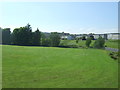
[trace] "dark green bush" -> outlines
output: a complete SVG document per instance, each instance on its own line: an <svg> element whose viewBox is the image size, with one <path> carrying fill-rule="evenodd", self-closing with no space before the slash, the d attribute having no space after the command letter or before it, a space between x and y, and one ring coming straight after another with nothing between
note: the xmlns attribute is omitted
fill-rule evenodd
<svg viewBox="0 0 120 90"><path fill-rule="evenodd" d="M89 37L88 39L87 37L86 43L85 43L87 47L89 47L91 43L91 37Z"/></svg>
<svg viewBox="0 0 120 90"><path fill-rule="evenodd" d="M70 48L78 48L78 45L74 44L66 45Z"/></svg>
<svg viewBox="0 0 120 90"><path fill-rule="evenodd" d="M112 52L110 53L109 54L109 55L112 59L117 60L119 56L119 52Z"/></svg>
<svg viewBox="0 0 120 90"><path fill-rule="evenodd" d="M51 41L50 40L49 38L45 38L43 39L42 40L42 46L50 46Z"/></svg>
<svg viewBox="0 0 120 90"><path fill-rule="evenodd" d="M76 42L77 44L79 40L77 38Z"/></svg>
<svg viewBox="0 0 120 90"><path fill-rule="evenodd" d="M95 42L94 44L94 48L104 48L105 40L105 39L100 36Z"/></svg>

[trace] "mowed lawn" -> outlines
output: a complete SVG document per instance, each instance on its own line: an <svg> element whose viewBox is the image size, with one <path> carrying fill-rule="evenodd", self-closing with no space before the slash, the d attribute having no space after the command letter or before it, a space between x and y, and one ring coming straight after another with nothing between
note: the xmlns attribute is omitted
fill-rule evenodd
<svg viewBox="0 0 120 90"><path fill-rule="evenodd" d="M89 49L81 49L67 48L47 47L34 47L18 46L14 46L4 45L6 46L2 46L3 51L2 55L3 61L2 59L3 66L2 64L3 74L3 83L2 81L3 88L117 88L118 86L118 62L110 58L105 50Z"/></svg>
<svg viewBox="0 0 120 90"><path fill-rule="evenodd" d="M107 44L107 47L119 49L118 48L119 45L117 44L120 43L120 40L107 40L105 44L106 46Z"/></svg>
<svg viewBox="0 0 120 90"><path fill-rule="evenodd" d="M86 47L85 42L86 44L86 40L79 40L77 44L76 41L77 40L63 40L60 42L64 44L62 45L67 45L65 46L73 44L76 45L84 47ZM110 48L114 48L118 49L118 43L120 43L120 40L106 40L105 42L105 46L106 46ZM89 45L93 47L94 45L95 40L92 40L91 44Z"/></svg>

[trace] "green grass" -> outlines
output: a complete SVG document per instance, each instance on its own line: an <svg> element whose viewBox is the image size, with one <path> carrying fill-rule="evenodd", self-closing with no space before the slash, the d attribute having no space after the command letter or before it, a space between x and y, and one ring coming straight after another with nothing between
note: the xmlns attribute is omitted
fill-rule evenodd
<svg viewBox="0 0 120 90"><path fill-rule="evenodd" d="M81 47L86 47L85 42L86 44L86 40L79 40L78 44L76 44L76 40L63 40L60 42L65 44L63 45L68 45L72 44L77 45ZM118 50L118 41L120 44L120 40L106 40L105 43L106 46L112 48L117 48ZM95 40L92 40L91 44L89 45L93 47L94 45Z"/></svg>
<svg viewBox="0 0 120 90"><path fill-rule="evenodd" d="M3 62L2 60L3 66L2 64L3 72L3 84L2 82L3 88L117 88L118 82L118 65L117 61L112 60L108 55L106 51L102 50L92 49L80 49L66 48L46 47L34 47L16 46L12 46L4 45L6 46L2 46L3 50Z"/></svg>
<svg viewBox="0 0 120 90"><path fill-rule="evenodd" d="M78 45L81 46L85 47L86 45L85 46L86 40L81 41L83 40L79 40Z"/></svg>
<svg viewBox="0 0 120 90"><path fill-rule="evenodd" d="M76 44L76 40L61 40L60 45L62 44L63 45L67 45Z"/></svg>
<svg viewBox="0 0 120 90"><path fill-rule="evenodd" d="M106 45L108 46L106 47L114 48L118 48L118 41L120 44L120 40L107 40L105 44Z"/></svg>
<svg viewBox="0 0 120 90"><path fill-rule="evenodd" d="M73 44L76 45L78 45L80 47L86 47L85 42L86 44L86 40L79 40L77 44L76 41L77 40L62 40L60 46L63 42L63 45L67 45L65 46ZM94 46L93 45L95 41L93 39L92 42L90 45L90 46Z"/></svg>
<svg viewBox="0 0 120 90"><path fill-rule="evenodd" d="M83 40L79 40L78 45L81 46L86 47L86 43L85 45L86 41L86 40L81 41ZM90 46L92 46L93 47L95 40L92 40Z"/></svg>

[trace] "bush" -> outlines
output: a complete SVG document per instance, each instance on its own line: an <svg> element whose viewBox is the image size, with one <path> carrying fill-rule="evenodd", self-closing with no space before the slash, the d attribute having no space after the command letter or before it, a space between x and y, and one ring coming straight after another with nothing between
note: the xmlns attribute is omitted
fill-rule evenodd
<svg viewBox="0 0 120 90"><path fill-rule="evenodd" d="M78 45L74 44L70 44L68 45L67 46L67 47L72 48L78 48Z"/></svg>
<svg viewBox="0 0 120 90"><path fill-rule="evenodd" d="M86 43L85 43L87 47L89 47L91 43L91 38L89 38L91 37L87 38Z"/></svg>
<svg viewBox="0 0 120 90"><path fill-rule="evenodd" d="M110 53L109 54L109 55L112 59L117 60L119 56L119 54L118 56L119 52L112 52Z"/></svg>
<svg viewBox="0 0 120 90"><path fill-rule="evenodd" d="M105 39L100 36L95 42L94 44L94 48L103 48L105 43Z"/></svg>
<svg viewBox="0 0 120 90"><path fill-rule="evenodd" d="M43 39L42 40L42 46L50 46L51 41L50 40L49 38L45 38Z"/></svg>
<svg viewBox="0 0 120 90"><path fill-rule="evenodd" d="M78 43L78 39L77 38L76 43Z"/></svg>
<svg viewBox="0 0 120 90"><path fill-rule="evenodd" d="M50 39L51 43L50 43L52 47L54 47L59 46L60 42L60 37L58 33L56 32L52 32L50 35Z"/></svg>
<svg viewBox="0 0 120 90"><path fill-rule="evenodd" d="M79 46L74 42L70 42L73 40L63 40L65 41L61 41L61 44L60 42L59 47L72 48L78 48Z"/></svg>
<svg viewBox="0 0 120 90"><path fill-rule="evenodd" d="M84 36L83 35L82 40L86 40L86 37Z"/></svg>

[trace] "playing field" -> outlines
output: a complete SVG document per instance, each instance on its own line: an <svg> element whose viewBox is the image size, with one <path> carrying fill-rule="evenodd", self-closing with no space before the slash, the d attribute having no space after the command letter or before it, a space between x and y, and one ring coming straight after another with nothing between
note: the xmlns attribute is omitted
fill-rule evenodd
<svg viewBox="0 0 120 90"><path fill-rule="evenodd" d="M2 80L3 78L3 88L117 88L118 86L118 62L110 58L105 50L91 49L68 48L47 47L34 47L18 46L14 46L4 45L6 46L2 46L3 51L2 53L3 75Z"/></svg>

